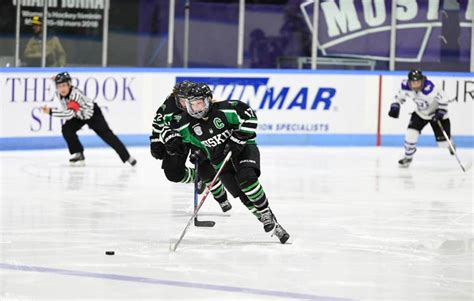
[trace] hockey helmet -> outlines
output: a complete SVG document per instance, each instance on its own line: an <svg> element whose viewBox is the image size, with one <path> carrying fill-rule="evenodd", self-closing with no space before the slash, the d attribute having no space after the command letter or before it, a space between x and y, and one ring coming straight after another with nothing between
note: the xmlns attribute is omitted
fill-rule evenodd
<svg viewBox="0 0 474 301"><path fill-rule="evenodd" d="M200 119L205 118L209 111L212 98L212 92L208 85L204 83L198 83L188 89L187 89L185 97L186 99L186 107L188 114L195 118Z"/></svg>
<svg viewBox="0 0 474 301"><path fill-rule="evenodd" d="M415 90L419 90L423 87L426 77L425 77L420 69L413 69L409 71L408 76L408 83L411 89ZM416 81L421 81L421 85L416 86L418 87L413 87L411 83Z"/></svg>
<svg viewBox="0 0 474 301"><path fill-rule="evenodd" d="M196 85L195 83L187 80L185 80L174 85L172 94L174 95L176 104L177 107L182 110L186 110L185 104L184 103L188 95L191 88Z"/></svg>
<svg viewBox="0 0 474 301"><path fill-rule="evenodd" d="M68 72L60 72L62 73L58 73L54 78L55 83L58 84L67 82L70 83L71 81L71 77Z"/></svg>
<svg viewBox="0 0 474 301"><path fill-rule="evenodd" d="M408 74L408 80L410 81L414 81L423 80L425 77L420 69L412 69Z"/></svg>

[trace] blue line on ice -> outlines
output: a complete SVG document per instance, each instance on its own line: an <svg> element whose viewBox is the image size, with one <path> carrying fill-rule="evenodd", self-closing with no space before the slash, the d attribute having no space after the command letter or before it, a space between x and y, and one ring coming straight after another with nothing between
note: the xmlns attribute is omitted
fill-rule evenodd
<svg viewBox="0 0 474 301"><path fill-rule="evenodd" d="M9 270L54 274L90 278L94 278L123 281L171 286L218 291L267 296L305 300L332 301L350 301L350 299L338 298L314 295L272 290L268 290L219 285L171 280L151 278L114 274L90 272L42 267L0 263L0 269Z"/></svg>

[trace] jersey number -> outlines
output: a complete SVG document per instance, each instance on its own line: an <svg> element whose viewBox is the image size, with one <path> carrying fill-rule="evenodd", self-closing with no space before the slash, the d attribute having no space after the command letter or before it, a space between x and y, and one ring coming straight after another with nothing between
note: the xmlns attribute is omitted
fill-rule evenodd
<svg viewBox="0 0 474 301"><path fill-rule="evenodd" d="M254 111L250 108L248 108L247 110L246 108L245 114L251 118L256 118Z"/></svg>

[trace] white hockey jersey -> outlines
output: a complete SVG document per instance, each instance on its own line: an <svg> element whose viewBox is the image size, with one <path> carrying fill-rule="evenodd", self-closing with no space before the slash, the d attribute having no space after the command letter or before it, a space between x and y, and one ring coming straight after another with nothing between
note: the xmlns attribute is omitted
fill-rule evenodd
<svg viewBox="0 0 474 301"><path fill-rule="evenodd" d="M442 109L448 111L448 100L446 96L444 91L435 87L434 83L427 79L425 79L423 88L417 92L411 90L408 84L408 80L403 80L399 91L394 100L402 105L406 100L412 100L416 104L416 108L415 112L422 118L426 120L430 120L434 115L435 111L438 109ZM446 112L444 119L448 118L448 114Z"/></svg>

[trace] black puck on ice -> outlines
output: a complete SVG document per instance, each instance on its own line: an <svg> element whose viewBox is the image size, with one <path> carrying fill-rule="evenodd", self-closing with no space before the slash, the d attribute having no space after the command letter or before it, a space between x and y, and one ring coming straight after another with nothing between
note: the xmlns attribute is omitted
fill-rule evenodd
<svg viewBox="0 0 474 301"><path fill-rule="evenodd" d="M105 254L108 255L113 255L116 253L113 251L106 251Z"/></svg>

